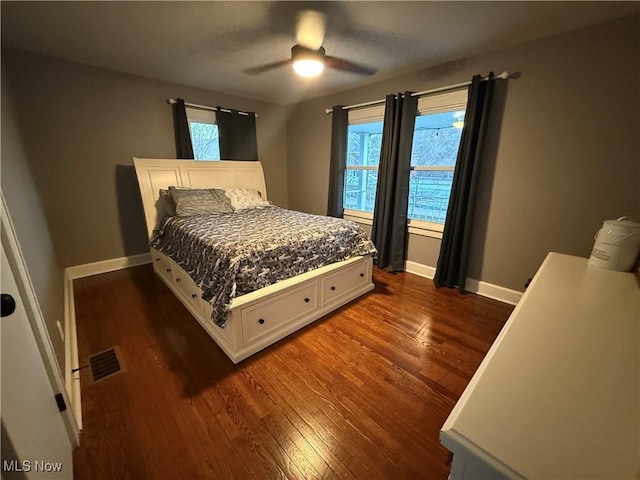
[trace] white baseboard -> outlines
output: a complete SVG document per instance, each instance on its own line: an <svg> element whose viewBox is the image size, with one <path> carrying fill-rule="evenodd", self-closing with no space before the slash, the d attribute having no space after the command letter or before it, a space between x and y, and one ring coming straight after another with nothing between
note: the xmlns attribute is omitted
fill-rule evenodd
<svg viewBox="0 0 640 480"><path fill-rule="evenodd" d="M107 260L86 264L69 267L65 268L65 274L69 276L72 280L89 276L100 274L151 263L151 257L149 252L141 254Z"/></svg>
<svg viewBox="0 0 640 480"><path fill-rule="evenodd" d="M75 311L73 284L73 280L65 270L64 281L64 303L65 324L64 328L65 332L65 369L64 373L65 387L70 403L70 408L80 431L83 429L81 403L80 375L78 371L72 372L79 367Z"/></svg>
<svg viewBox="0 0 640 480"><path fill-rule="evenodd" d="M405 263L405 271L417 275L430 279L434 279L436 268L422 264L416 262L408 261L408 259Z"/></svg>
<svg viewBox="0 0 640 480"><path fill-rule="evenodd" d="M72 372L79 367L74 296L73 280L85 277L151 263L150 253L142 254L69 267L64 270L65 324L64 328L65 348L65 370L64 375L65 387L70 403L70 407L80 431L82 430L82 420L80 375L79 371Z"/></svg>
<svg viewBox="0 0 640 480"><path fill-rule="evenodd" d="M489 298L500 301L507 304L516 305L524 293L490 283L469 278L467 278L465 287L467 291ZM411 261L405 261L405 270L409 273L415 274L426 278L433 279L435 275L436 268Z"/></svg>
<svg viewBox="0 0 640 480"><path fill-rule="evenodd" d="M519 301L523 294L523 292L521 292L487 282L475 280L476 279L467 278L465 288L467 291L475 293L479 295L506 303L512 305L516 305Z"/></svg>

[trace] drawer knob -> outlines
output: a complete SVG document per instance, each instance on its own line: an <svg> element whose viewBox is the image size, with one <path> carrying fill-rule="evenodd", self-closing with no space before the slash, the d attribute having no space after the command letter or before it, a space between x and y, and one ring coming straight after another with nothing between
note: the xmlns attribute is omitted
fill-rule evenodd
<svg viewBox="0 0 640 480"><path fill-rule="evenodd" d="M304 299L305 303L309 303L310 299L308 298L306 298Z"/></svg>
<svg viewBox="0 0 640 480"><path fill-rule="evenodd" d="M330 290L335 291L336 289L336 287L335 286L331 286L330 289Z"/></svg>
<svg viewBox="0 0 640 480"><path fill-rule="evenodd" d="M158 262L159 260L160 262L160 258L159 258L154 259Z"/></svg>
<svg viewBox="0 0 640 480"><path fill-rule="evenodd" d="M360 273L360 277L364 277L364 273Z"/></svg>
<svg viewBox="0 0 640 480"><path fill-rule="evenodd" d="M265 323L265 320L261 318L261 319L258 320L258 323L262 325L263 324Z"/></svg>
<svg viewBox="0 0 640 480"><path fill-rule="evenodd" d="M191 295L193 299L196 299L197 297L197 293L196 295L195 293Z"/></svg>
<svg viewBox="0 0 640 480"><path fill-rule="evenodd" d="M177 278L176 281L178 283L182 280L179 278Z"/></svg>
<svg viewBox="0 0 640 480"><path fill-rule="evenodd" d="M167 272L171 272L171 269L169 268L166 269Z"/></svg>

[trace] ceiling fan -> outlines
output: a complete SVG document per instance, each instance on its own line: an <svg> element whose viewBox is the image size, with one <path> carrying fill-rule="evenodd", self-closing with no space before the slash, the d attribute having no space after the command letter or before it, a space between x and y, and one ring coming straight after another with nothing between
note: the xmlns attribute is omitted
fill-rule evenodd
<svg viewBox="0 0 640 480"><path fill-rule="evenodd" d="M323 45L326 23L326 18L323 13L312 10L303 10L298 13L296 25L296 43L291 50L291 58L258 66L244 70L244 74L257 75L287 65L292 65L294 70L300 75L306 77L313 77L319 75L325 67L360 75L373 75L377 71L372 68L344 59L325 54Z"/></svg>

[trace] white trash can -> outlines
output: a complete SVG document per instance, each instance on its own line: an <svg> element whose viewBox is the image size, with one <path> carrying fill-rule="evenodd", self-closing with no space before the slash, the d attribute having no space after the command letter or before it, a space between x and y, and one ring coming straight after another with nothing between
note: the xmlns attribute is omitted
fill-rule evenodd
<svg viewBox="0 0 640 480"><path fill-rule="evenodd" d="M616 271L631 271L635 265L640 251L640 223L629 220L627 217L621 217L615 220L608 220L604 221L603 226L595 235L595 243L589 259L589 264L596 267Z"/></svg>

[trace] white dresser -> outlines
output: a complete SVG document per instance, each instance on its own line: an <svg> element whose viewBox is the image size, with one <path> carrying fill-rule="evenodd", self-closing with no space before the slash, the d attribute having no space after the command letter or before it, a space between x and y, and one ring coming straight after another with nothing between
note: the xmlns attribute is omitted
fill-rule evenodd
<svg viewBox="0 0 640 480"><path fill-rule="evenodd" d="M440 436L442 444L454 454L450 480L519 478L536 479L640 479L640 280L636 274L609 271L589 266L587 259L550 252L442 428Z"/></svg>

